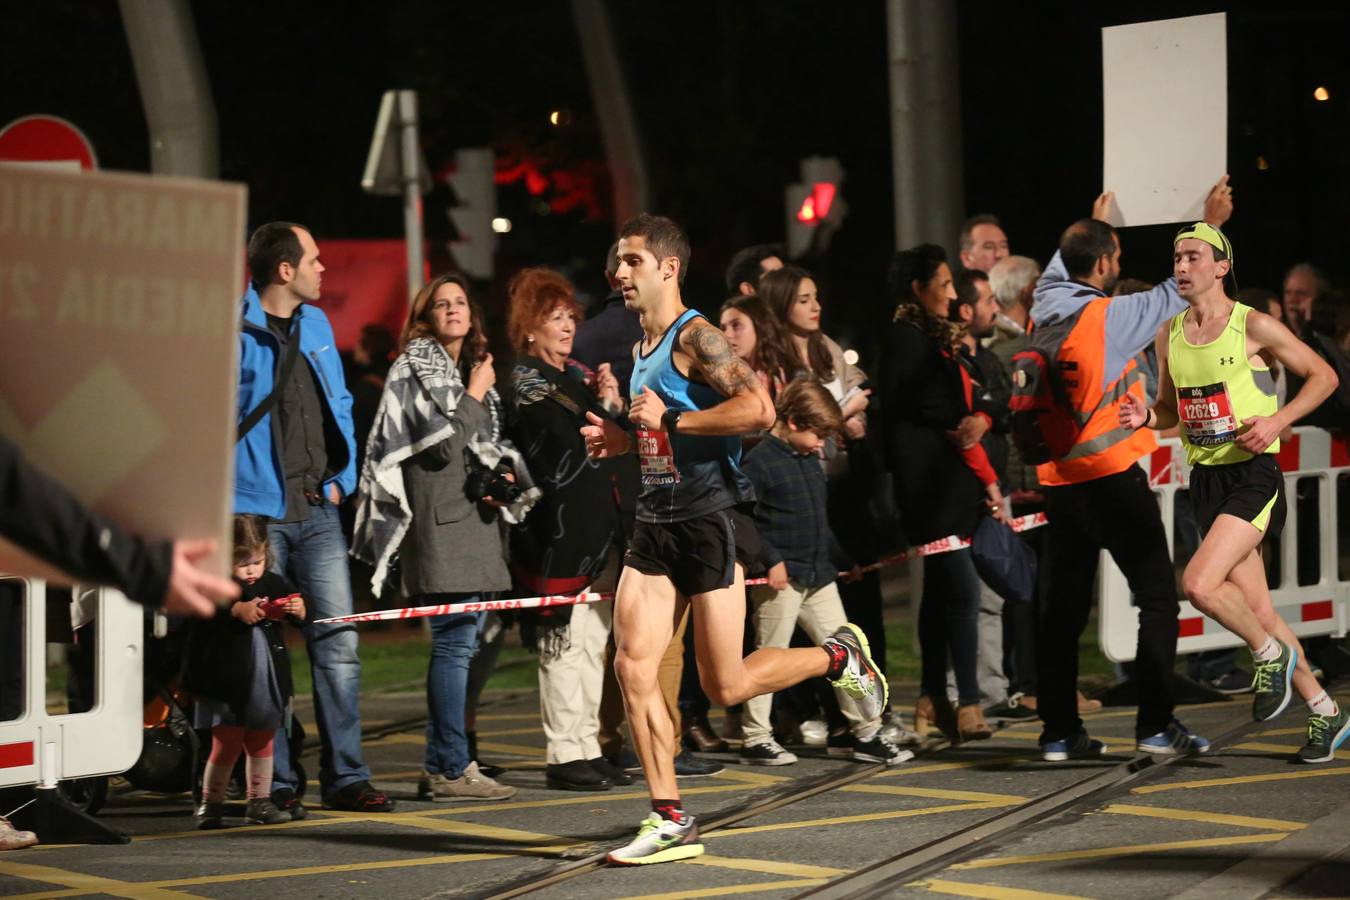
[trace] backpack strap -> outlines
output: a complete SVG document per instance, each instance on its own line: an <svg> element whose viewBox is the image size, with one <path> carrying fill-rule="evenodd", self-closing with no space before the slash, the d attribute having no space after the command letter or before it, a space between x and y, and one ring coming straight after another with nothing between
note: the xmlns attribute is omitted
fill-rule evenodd
<svg viewBox="0 0 1350 900"><path fill-rule="evenodd" d="M236 441L241 441L278 402L290 378L299 355L298 349L300 333L298 320L292 334L285 345L277 379L270 394L239 423Z"/></svg>

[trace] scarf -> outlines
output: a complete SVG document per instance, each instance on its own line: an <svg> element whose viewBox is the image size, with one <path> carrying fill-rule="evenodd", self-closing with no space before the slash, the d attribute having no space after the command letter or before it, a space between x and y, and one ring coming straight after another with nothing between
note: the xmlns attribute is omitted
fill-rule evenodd
<svg viewBox="0 0 1350 900"><path fill-rule="evenodd" d="M411 523L413 512L408 501L401 464L422 451L447 439L461 426L451 419L466 389L461 373L439 341L424 337L412 340L391 367L368 439L359 485L352 555L375 566L372 587L378 592L385 583L392 562ZM524 458L502 434L502 402L494 388L483 397L492 422L487 433L470 434L466 446L471 455L481 466L491 469L506 461L523 491L518 500L499 511L508 524L518 524L542 494L531 479Z"/></svg>

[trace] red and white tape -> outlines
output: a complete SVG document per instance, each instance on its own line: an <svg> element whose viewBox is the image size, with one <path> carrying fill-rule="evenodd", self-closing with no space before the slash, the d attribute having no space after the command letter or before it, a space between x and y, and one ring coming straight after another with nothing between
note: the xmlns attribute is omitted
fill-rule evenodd
<svg viewBox="0 0 1350 900"><path fill-rule="evenodd" d="M314 620L313 624L338 624L388 621L474 612L519 610L585 604L614 599L614 592L582 592L577 594L544 596L397 608ZM970 546L972 540L951 535L885 558L860 569L861 574L896 565L909 559L940 554ZM1009 525L1017 533L1045 525L1047 521L1044 512L1009 519ZM746 579L747 586L766 584L766 578Z"/></svg>

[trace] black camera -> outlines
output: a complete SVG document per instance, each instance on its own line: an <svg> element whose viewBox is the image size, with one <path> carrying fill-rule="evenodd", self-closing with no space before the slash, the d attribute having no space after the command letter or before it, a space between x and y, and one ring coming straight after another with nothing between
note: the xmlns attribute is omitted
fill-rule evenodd
<svg viewBox="0 0 1350 900"><path fill-rule="evenodd" d="M471 464L466 475L465 492L470 500L476 502L489 500L504 504L510 504L519 499L524 491L520 486L506 478L505 471L500 468L492 469L479 465Z"/></svg>

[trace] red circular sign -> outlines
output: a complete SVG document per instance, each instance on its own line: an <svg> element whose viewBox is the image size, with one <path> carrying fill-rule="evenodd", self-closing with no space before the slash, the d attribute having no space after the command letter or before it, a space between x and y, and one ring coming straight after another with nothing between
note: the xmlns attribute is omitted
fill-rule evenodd
<svg viewBox="0 0 1350 900"><path fill-rule="evenodd" d="M42 114L26 116L13 121L0 130L0 161L76 163L84 170L98 169L97 158L92 144L80 129L65 119L49 115Z"/></svg>

